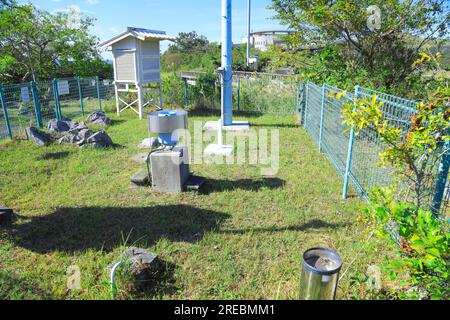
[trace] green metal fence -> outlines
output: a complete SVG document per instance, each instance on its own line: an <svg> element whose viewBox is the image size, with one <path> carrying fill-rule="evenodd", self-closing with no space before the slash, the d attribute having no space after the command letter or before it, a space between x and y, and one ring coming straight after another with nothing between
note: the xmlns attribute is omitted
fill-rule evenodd
<svg viewBox="0 0 450 320"><path fill-rule="evenodd" d="M87 78L77 78L56 79L51 81L31 82L18 84L0 85L0 100L1 104L0 123L0 139L19 137L23 136L26 127L33 126L40 128L44 128L50 119L78 118L95 111L102 110L102 106L114 97L114 86L112 80L101 80L97 77Z"/></svg>
<svg viewBox="0 0 450 320"><path fill-rule="evenodd" d="M412 118L415 113L416 102L357 86L353 92L349 92L324 84L320 86L308 81L308 83L299 85L299 111L301 115L303 125L317 143L320 150L326 154L344 180L343 197L347 198L349 185L353 186L363 197L367 197L374 186L386 186L395 183L393 170L388 168L381 168L376 165L380 162L379 154L384 150L385 146L373 130L367 129L362 130L359 135L355 136L354 131L346 131L347 127L343 124L342 111L344 105L353 104L356 98L370 97L377 96L378 101L383 102L382 110L389 121L406 134L410 127ZM450 160L444 156L441 166L436 168L434 185L429 188L430 206L438 211L441 207L444 193L448 192L448 185L446 189L448 166L444 165ZM338 99L337 94L341 94L343 96Z"/></svg>

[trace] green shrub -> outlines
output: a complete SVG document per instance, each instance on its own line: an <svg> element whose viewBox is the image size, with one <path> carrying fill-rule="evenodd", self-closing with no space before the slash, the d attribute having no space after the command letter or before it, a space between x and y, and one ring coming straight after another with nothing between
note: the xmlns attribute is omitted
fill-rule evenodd
<svg viewBox="0 0 450 320"><path fill-rule="evenodd" d="M389 273L391 280L400 279L401 290L390 293L400 299L450 299L450 242L449 223L443 219L436 219L431 211L419 209L412 204L395 200L395 191L388 188L384 189L376 188L370 202L364 210L366 220L375 227L378 236L384 239L395 253L397 258L391 259L387 257L384 267Z"/></svg>

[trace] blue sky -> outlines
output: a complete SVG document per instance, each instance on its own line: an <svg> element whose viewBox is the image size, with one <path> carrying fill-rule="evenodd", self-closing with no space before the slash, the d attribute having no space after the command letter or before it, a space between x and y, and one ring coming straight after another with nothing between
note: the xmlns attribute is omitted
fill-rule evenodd
<svg viewBox="0 0 450 320"><path fill-rule="evenodd" d="M172 35L176 35L180 32L186 32L194 30L205 36L211 41L220 41L221 32L220 25L221 0L130 0L126 1L116 0L36 0L32 1L19 1L23 3L30 2L42 9L52 12L72 7L80 10L84 13L97 19L91 32L104 41L125 30L126 26L131 26L162 30ZM272 0L252 0L252 30L279 29L284 30L287 28L272 19L274 12L266 8ZM240 43L241 37L245 36L247 27L247 0L232 0L233 10L233 42ZM163 50L167 47L168 43L164 41Z"/></svg>

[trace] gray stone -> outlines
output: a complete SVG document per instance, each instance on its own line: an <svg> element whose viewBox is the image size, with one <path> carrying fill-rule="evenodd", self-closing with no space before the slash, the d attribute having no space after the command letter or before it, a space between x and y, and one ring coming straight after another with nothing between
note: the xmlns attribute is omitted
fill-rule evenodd
<svg viewBox="0 0 450 320"><path fill-rule="evenodd" d="M50 120L47 124L47 129L52 132L68 132L70 129L70 125L65 121L54 119L52 120Z"/></svg>
<svg viewBox="0 0 450 320"><path fill-rule="evenodd" d="M92 122L95 125L105 126L109 126L111 123L110 119L108 118L100 118L102 119L98 119Z"/></svg>
<svg viewBox="0 0 450 320"><path fill-rule="evenodd" d="M138 148L143 149L148 149L157 148L160 144L158 139L151 137L153 138L148 138L143 140L138 146Z"/></svg>
<svg viewBox="0 0 450 320"><path fill-rule="evenodd" d="M104 131L100 131L90 136L86 141L87 144L91 144L92 146L97 148L98 147L102 148L103 147L108 147L113 146L113 142L111 138Z"/></svg>
<svg viewBox="0 0 450 320"><path fill-rule="evenodd" d="M109 126L111 124L111 120L107 117L105 113L98 111L93 113L92 113L87 117L86 122L89 122L94 124L95 125Z"/></svg>
<svg viewBox="0 0 450 320"><path fill-rule="evenodd" d="M45 146L51 143L51 136L46 133L41 131L34 127L28 127L27 129L26 127L26 132L29 140L30 138L36 145L41 146Z"/></svg>
<svg viewBox="0 0 450 320"><path fill-rule="evenodd" d="M148 186L150 181L147 169L142 169L135 173L135 174L131 179L132 184L136 185L137 186Z"/></svg>
<svg viewBox="0 0 450 320"><path fill-rule="evenodd" d="M58 139L58 143L60 144L69 143L74 143L72 142L73 136L71 135L66 135L62 136L62 137Z"/></svg>
<svg viewBox="0 0 450 320"><path fill-rule="evenodd" d="M84 130L89 129L85 123L83 122L77 123L79 122L72 122L71 125L69 132L72 133L77 134L81 131Z"/></svg>
<svg viewBox="0 0 450 320"><path fill-rule="evenodd" d="M159 259L156 254L150 252L144 249L133 247L131 247L124 253L118 256L121 261L125 261L125 267L128 272L133 275L135 280L135 284L138 289L142 289L152 281L157 274L162 268L162 263ZM112 269L115 263L112 263L109 267L110 271Z"/></svg>
<svg viewBox="0 0 450 320"><path fill-rule="evenodd" d="M84 129L80 131L77 136L78 136L78 137L80 141L85 140L89 140L87 139L94 135L94 133L89 129Z"/></svg>

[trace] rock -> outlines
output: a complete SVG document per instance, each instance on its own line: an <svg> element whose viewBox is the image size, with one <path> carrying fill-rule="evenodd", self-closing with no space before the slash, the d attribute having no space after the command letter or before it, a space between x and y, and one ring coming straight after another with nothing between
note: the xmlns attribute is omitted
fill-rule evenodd
<svg viewBox="0 0 450 320"><path fill-rule="evenodd" d="M156 138L146 138L148 139L144 139L138 146L138 148L143 149L150 149L155 148L159 146L159 140Z"/></svg>
<svg viewBox="0 0 450 320"><path fill-rule="evenodd" d="M87 117L86 122L88 122L92 123L96 125L108 126L111 124L111 120L102 112L98 111L93 113L92 113Z"/></svg>
<svg viewBox="0 0 450 320"><path fill-rule="evenodd" d="M5 224L11 222L11 221L13 217L13 211L12 209L1 206L0 207L0 225Z"/></svg>
<svg viewBox="0 0 450 320"><path fill-rule="evenodd" d="M47 124L47 129L52 132L68 132L70 129L70 125L65 121L54 119L52 120L50 120Z"/></svg>
<svg viewBox="0 0 450 320"><path fill-rule="evenodd" d="M98 119L92 122L95 125L105 126L109 126L111 124L111 120L108 118L103 118L105 119L101 118L103 119Z"/></svg>
<svg viewBox="0 0 450 320"><path fill-rule="evenodd" d="M136 173L131 179L132 184L133 184L137 186L148 186L150 181L147 169L142 169L137 172Z"/></svg>
<svg viewBox="0 0 450 320"><path fill-rule="evenodd" d="M48 134L41 131L34 127L30 127L26 128L26 130L27 135L29 140L30 138L35 144L39 146L43 146L47 145L51 142L51 138Z"/></svg>
<svg viewBox="0 0 450 320"><path fill-rule="evenodd" d="M136 288L139 289L144 289L145 285L149 285L150 283L162 268L162 262L158 259L157 255L146 250L141 248L131 247L124 253L118 257L121 261L125 261L126 271L130 272L130 274L134 276ZM109 265L109 268L111 271L115 263L114 264Z"/></svg>
<svg viewBox="0 0 450 320"><path fill-rule="evenodd" d="M95 134L89 129L84 129L80 131L79 132L77 136L80 141L86 140Z"/></svg>
<svg viewBox="0 0 450 320"><path fill-rule="evenodd" d="M89 129L85 123L83 122L77 123L79 122L72 122L71 125L69 132L72 133L77 134L81 131L84 130Z"/></svg>
<svg viewBox="0 0 450 320"><path fill-rule="evenodd" d="M93 147L100 148L113 146L113 141L103 130L92 135L86 140L86 144L92 145Z"/></svg>
<svg viewBox="0 0 450 320"><path fill-rule="evenodd" d="M74 143L72 142L73 136L71 135L65 135L58 139L58 143L60 144L69 143Z"/></svg>

